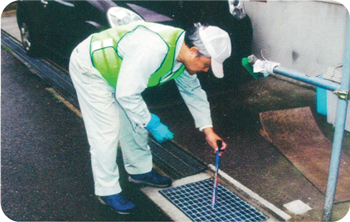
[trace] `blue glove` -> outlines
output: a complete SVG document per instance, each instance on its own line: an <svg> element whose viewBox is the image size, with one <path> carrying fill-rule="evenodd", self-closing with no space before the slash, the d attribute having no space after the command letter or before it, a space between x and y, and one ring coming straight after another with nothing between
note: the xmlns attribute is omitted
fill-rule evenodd
<svg viewBox="0 0 350 222"><path fill-rule="evenodd" d="M151 119L147 126L145 127L153 136L159 143L165 142L166 140L170 140L174 137L173 133L169 130L167 126L160 122L160 120L158 116L154 114L151 113Z"/></svg>

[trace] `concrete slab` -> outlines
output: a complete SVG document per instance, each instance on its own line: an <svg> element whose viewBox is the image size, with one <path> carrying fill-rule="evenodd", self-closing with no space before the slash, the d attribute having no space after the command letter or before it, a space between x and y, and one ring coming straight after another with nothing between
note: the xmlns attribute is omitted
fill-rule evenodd
<svg viewBox="0 0 350 222"><path fill-rule="evenodd" d="M282 205L287 209L287 210L295 214L303 214L313 209L306 204L300 200L296 200L291 202L287 204Z"/></svg>

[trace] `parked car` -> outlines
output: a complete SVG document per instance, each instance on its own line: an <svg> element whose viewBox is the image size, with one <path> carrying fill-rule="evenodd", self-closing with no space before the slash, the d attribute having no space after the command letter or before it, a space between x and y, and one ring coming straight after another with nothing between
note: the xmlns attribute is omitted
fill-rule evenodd
<svg viewBox="0 0 350 222"><path fill-rule="evenodd" d="M108 0L100 1L88 0L84 1L64 0L47 0L27 1L23 0L18 2L17 13L17 19L22 39L23 47L30 56L48 57L57 62L67 69L70 54L73 48L90 34L101 31L110 27L117 26L140 20L151 21L176 26L185 29L191 26L196 22L206 23L219 26L225 30L230 34L232 42L233 52L231 58L226 61L225 66L225 78L224 82L233 82L239 83L248 77L241 65L241 58L251 54L252 28L249 16L245 12L243 4L240 0L208 1L185 1L181 0L175 1L116 1ZM202 80L204 85L212 85L216 85L211 83L207 84L207 81L217 81L210 78L207 80Z"/></svg>

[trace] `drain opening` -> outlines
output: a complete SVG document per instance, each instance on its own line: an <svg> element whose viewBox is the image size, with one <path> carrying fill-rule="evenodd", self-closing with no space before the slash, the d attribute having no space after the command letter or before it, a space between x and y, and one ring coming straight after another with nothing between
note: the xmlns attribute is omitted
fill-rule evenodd
<svg viewBox="0 0 350 222"><path fill-rule="evenodd" d="M153 156L153 160L156 166L160 168L164 172L173 179L178 179L197 174L204 171L207 167L207 166L187 152L180 147L173 143L168 141L161 144L156 142L150 138L149 141L149 145L151 149Z"/></svg>

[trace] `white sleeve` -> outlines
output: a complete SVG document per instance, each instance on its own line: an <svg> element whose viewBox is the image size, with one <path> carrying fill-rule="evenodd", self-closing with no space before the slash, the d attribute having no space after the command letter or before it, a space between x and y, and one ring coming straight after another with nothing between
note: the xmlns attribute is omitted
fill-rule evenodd
<svg viewBox="0 0 350 222"><path fill-rule="evenodd" d="M196 75L191 75L186 71L174 80L175 81L180 93L191 113L194 119L196 127L202 130L207 127L212 127L212 122L210 108L206 92L202 89L199 81Z"/></svg>
<svg viewBox="0 0 350 222"><path fill-rule="evenodd" d="M167 53L167 47L163 40L157 35L143 28L142 28L127 36L124 37L119 44L121 54L123 59L119 73L116 89L116 98L118 102L125 111L128 116L133 123L134 127L138 126L145 127L150 120L150 113L147 106L142 97L141 94L146 88L150 77L161 65Z"/></svg>

